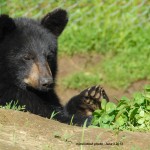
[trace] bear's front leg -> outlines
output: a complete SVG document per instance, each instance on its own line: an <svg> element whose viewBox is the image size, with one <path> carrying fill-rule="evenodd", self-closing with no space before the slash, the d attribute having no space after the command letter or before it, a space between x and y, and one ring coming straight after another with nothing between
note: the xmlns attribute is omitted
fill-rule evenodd
<svg viewBox="0 0 150 150"><path fill-rule="evenodd" d="M92 115L93 112L97 109L101 109L101 100L103 99L107 99L105 100L109 101L109 99L106 93L102 87L100 86L93 86L93 87L86 89L80 93L81 94L75 96L67 103L65 107L65 111L66 111L68 115L72 115L76 114L85 116L89 116Z"/></svg>

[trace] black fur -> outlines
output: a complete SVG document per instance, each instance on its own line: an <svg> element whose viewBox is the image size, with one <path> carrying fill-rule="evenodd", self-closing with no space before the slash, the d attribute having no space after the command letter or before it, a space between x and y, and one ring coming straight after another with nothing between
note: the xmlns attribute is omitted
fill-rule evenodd
<svg viewBox="0 0 150 150"><path fill-rule="evenodd" d="M35 21L31 19L25 18L20 18L14 19L10 18L6 15L1 15L0 18L0 105L5 105L12 100L18 100L18 105L26 105L26 111L45 117L49 117L53 111L59 112L55 117L58 121L66 123L70 123L71 115L66 115L63 108L60 103L59 99L54 90L55 86L55 81L57 70L57 39L65 27L67 23L68 19L66 10L58 9L48 14L40 21ZM40 86L35 88L31 87L24 83L24 79L28 76L29 72L34 61L38 62L41 66L45 67L45 62L49 61L48 62L52 75L53 80L53 84L48 87L44 87ZM75 115L73 120L75 124L82 125L87 117L90 123L91 117Z"/></svg>
<svg viewBox="0 0 150 150"><path fill-rule="evenodd" d="M7 15L1 15L0 20L0 39L1 39L8 33L14 30L15 30L16 26L13 20L14 19L9 18L9 16Z"/></svg>

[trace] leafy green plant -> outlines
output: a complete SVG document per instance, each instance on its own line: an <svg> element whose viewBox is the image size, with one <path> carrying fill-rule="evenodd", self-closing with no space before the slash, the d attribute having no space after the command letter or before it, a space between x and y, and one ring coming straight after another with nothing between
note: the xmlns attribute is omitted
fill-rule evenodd
<svg viewBox="0 0 150 150"><path fill-rule="evenodd" d="M22 111L25 109L25 105L23 106L18 105L18 101L12 101L8 103L7 102L5 106L0 106L0 108L9 109L15 110Z"/></svg>
<svg viewBox="0 0 150 150"><path fill-rule="evenodd" d="M108 128L121 130L125 130L136 131L134 130L142 131L146 131L150 130L150 86L147 86L144 91L143 93L135 93L132 100L131 98L131 100L125 97L123 97L120 101L119 100L117 105L111 102L108 102L107 104L106 100L103 99L101 105L102 110L96 110L93 114L93 116L92 125L104 128Z"/></svg>

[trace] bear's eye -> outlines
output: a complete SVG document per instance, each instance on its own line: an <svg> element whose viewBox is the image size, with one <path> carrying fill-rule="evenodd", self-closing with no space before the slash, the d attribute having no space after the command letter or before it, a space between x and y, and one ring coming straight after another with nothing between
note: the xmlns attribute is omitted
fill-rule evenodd
<svg viewBox="0 0 150 150"><path fill-rule="evenodd" d="M33 59L33 56L29 55L24 55L23 58L25 60L29 60Z"/></svg>

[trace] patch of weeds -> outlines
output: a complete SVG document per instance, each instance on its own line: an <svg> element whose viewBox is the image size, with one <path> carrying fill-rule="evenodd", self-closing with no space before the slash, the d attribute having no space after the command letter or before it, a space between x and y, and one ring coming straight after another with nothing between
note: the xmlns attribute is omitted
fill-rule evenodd
<svg viewBox="0 0 150 150"><path fill-rule="evenodd" d="M135 93L132 100L131 98L131 100L125 97L123 97L120 101L119 100L117 106L115 103L109 102L107 104L106 100L103 99L101 105L102 110L96 110L93 114L93 116L92 125L104 128L110 128L114 130L121 130L140 131L150 131L150 86L146 86L144 92L140 93Z"/></svg>
<svg viewBox="0 0 150 150"><path fill-rule="evenodd" d="M0 108L9 109L21 111L25 110L25 105L22 106L18 105L18 101L12 101L8 103L7 102L5 106L0 106Z"/></svg>

